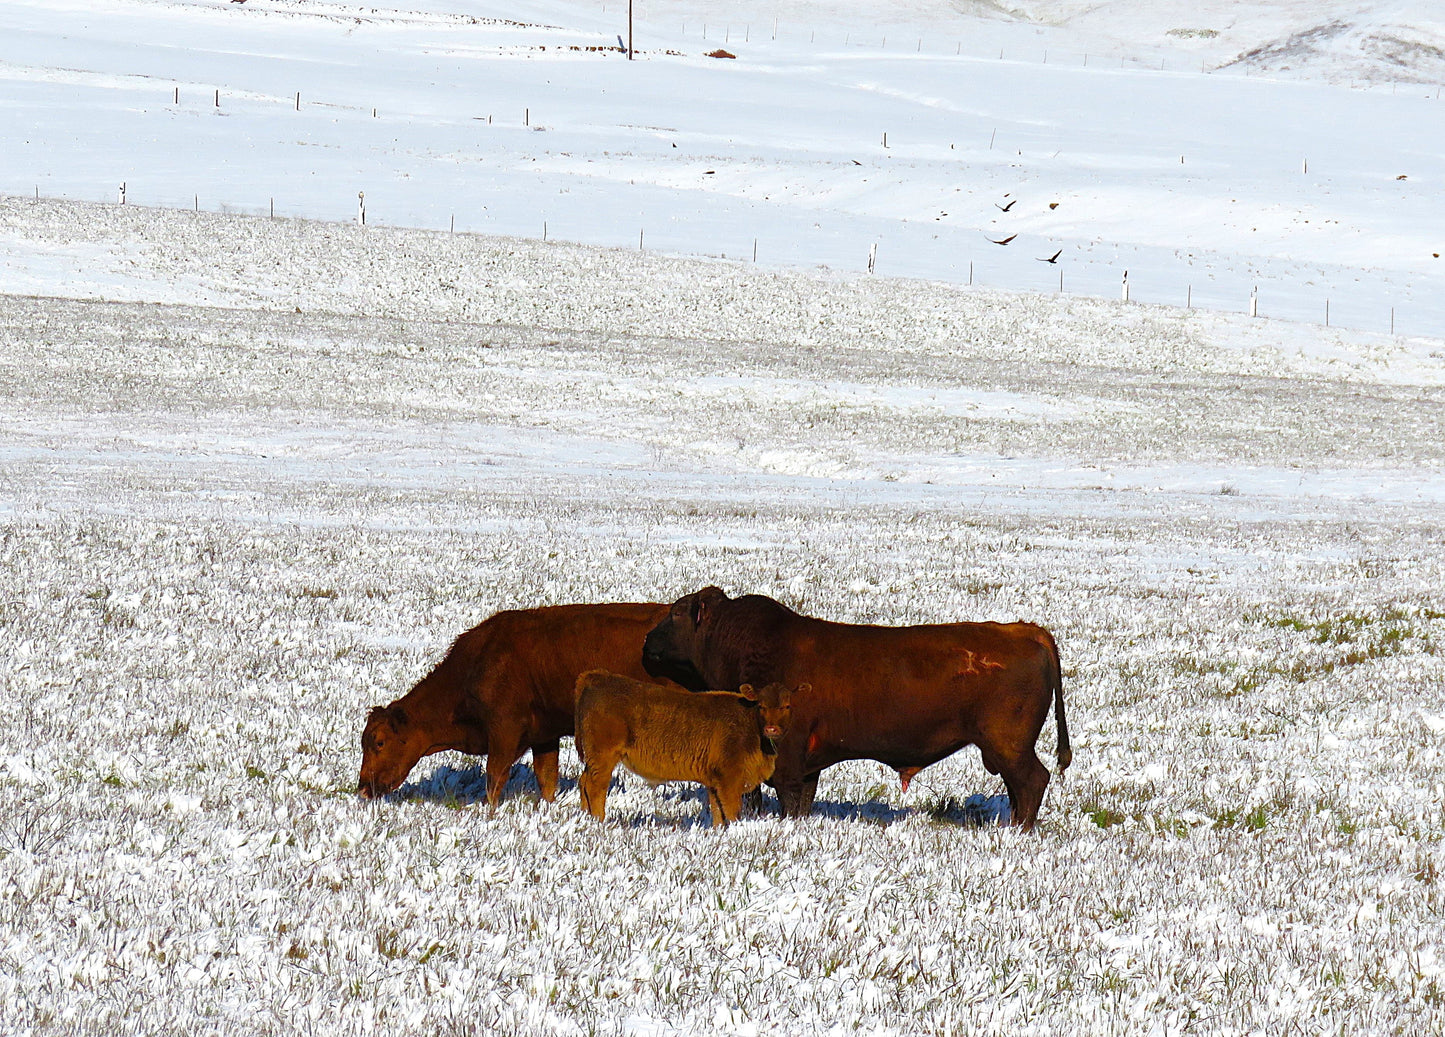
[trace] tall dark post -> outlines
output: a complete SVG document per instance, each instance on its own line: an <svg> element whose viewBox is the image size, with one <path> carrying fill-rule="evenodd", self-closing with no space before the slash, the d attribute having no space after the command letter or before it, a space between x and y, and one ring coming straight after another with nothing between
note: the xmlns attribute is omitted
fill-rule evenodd
<svg viewBox="0 0 1445 1037"><path fill-rule="evenodd" d="M633 59L633 0L629 0L628 9L628 43L627 48L629 61Z"/></svg>

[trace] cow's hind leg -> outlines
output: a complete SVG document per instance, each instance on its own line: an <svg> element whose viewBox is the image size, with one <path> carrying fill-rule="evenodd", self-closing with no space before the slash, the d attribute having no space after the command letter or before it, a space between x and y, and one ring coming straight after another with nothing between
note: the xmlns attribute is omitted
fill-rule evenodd
<svg viewBox="0 0 1445 1037"><path fill-rule="evenodd" d="M554 741L547 743L532 745L532 758L533 770L538 782L541 797L549 803L555 800L559 776L559 741Z"/></svg>

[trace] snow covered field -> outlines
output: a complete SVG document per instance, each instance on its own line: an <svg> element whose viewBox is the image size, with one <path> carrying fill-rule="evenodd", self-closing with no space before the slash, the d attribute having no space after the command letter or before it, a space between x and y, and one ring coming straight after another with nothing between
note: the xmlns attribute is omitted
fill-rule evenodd
<svg viewBox="0 0 1445 1037"><path fill-rule="evenodd" d="M505 237L413 229L41 199L7 179L0 226L0 1031L25 1033L1016 1034L1434 1033L1445 1027L1445 598L1445 340L1064 295L1034 294L833 271ZM364 711L406 691L459 632L500 608L582 600L668 600L710 582L840 620L1032 619L1059 636L1075 764L1051 786L1034 836L995 827L1003 790L970 749L918 776L906 797L883 766L861 762L826 771L812 818L707 828L696 789L648 786L621 773L603 826L581 813L569 747L557 804L541 805L524 764L493 815L477 759L449 753L424 760L399 795L371 804L354 796ZM27 112L49 105L96 143L122 115L20 68L5 57L6 140ZM218 194L241 182L232 145L140 138L139 153L164 154ZM1169 38L1214 66L1290 30L1302 5L1270 4L1277 33ZM80 5L67 37L116 15L236 20L224 4ZM1303 84L1345 107L1393 98L1337 56ZM385 87L415 100L387 131L403 139L446 89L424 79ZM390 16L347 26L392 43L435 29L434 18ZM374 169L379 151L350 124L337 126L333 161ZM245 70L262 43L314 45L290 22L207 71ZM82 184L110 175L81 148L48 152ZM604 216L642 198L616 177L595 195ZM1422 248L1440 220L1379 216ZM529 6L528 23L574 25L575 6ZM1088 13L1051 33L1105 47ZM969 23L996 42L1036 27L1001 19ZM1257 262L1228 234L1219 246L1230 270ZM42 7L8 1L0 18L44 20ZM1380 282L1439 277L1414 260ZM316 12L320 5L247 2L259 12ZM1027 4L1060 20L1076 4ZM1231 76L1190 76L1206 92ZM1330 196L1372 213L1361 193Z"/></svg>
<svg viewBox="0 0 1445 1037"><path fill-rule="evenodd" d="M222 305L0 297L4 498L0 798L0 990L11 1026L37 1031L850 1032L1285 1032L1423 1032L1442 1023L1440 886L1445 679L1441 507L1442 345L1115 303L1021 296L875 278L804 275L555 244L22 200L0 204L0 229L54 255L85 256L100 295L123 299L137 284ZM625 781L607 826L581 815L568 753L559 803L540 807L525 766L495 817L476 805L484 779L473 758L424 760L400 797L372 805L353 796L363 710L403 692L463 629L501 607L579 600L667 599L712 581L841 620L1023 619L1047 623L1061 641L1076 764L1051 787L1037 837L978 826L1003 792L969 750L921 775L906 798L880 765L830 769L813 819L706 829L695 792Z"/></svg>

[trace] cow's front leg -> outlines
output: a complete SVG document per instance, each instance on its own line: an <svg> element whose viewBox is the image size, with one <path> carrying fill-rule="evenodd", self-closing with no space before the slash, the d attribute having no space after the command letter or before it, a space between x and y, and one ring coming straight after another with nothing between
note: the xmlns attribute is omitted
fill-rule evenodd
<svg viewBox="0 0 1445 1037"><path fill-rule="evenodd" d="M490 807L498 806L504 789L508 781L512 765L522 756L527 744L522 732L501 729L490 732L486 764L487 780L486 800Z"/></svg>
<svg viewBox="0 0 1445 1037"><path fill-rule="evenodd" d="M538 782L540 794L543 800L550 803L555 800L559 776L559 742L553 741L532 746L532 760L533 770Z"/></svg>

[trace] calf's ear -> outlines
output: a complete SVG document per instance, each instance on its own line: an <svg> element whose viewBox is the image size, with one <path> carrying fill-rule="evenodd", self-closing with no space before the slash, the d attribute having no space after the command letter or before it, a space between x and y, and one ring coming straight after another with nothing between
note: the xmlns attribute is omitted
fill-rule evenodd
<svg viewBox="0 0 1445 1037"><path fill-rule="evenodd" d="M410 719L405 710L398 706L389 708L387 712L388 718L390 725L395 732L400 733L402 729L409 725Z"/></svg>
<svg viewBox="0 0 1445 1037"><path fill-rule="evenodd" d="M812 684L805 682L798 685L795 693L797 694L807 696L812 690Z"/></svg>
<svg viewBox="0 0 1445 1037"><path fill-rule="evenodd" d="M752 701L757 701L758 696L754 688L751 684L743 684L738 688L738 693L744 697Z"/></svg>

